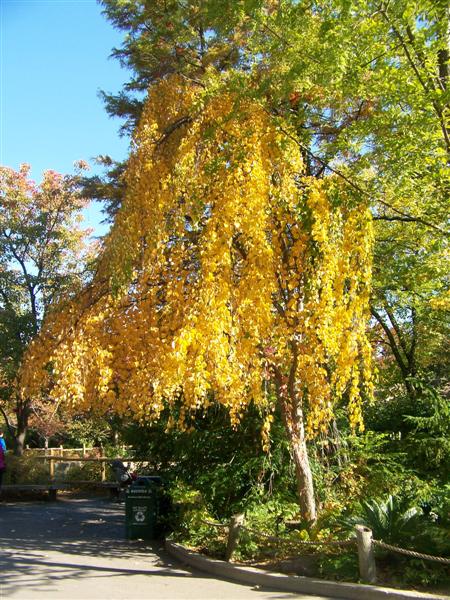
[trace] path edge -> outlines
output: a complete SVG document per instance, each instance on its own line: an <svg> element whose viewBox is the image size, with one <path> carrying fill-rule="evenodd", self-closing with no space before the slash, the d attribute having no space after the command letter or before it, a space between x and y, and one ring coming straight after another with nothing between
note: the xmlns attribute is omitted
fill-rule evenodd
<svg viewBox="0 0 450 600"><path fill-rule="evenodd" d="M335 582L301 576L292 576L279 573L269 573L261 569L233 564L204 556L170 540L166 540L165 545L166 551L174 558L185 564L218 577L249 584L285 591L326 596L348 600L408 600L450 600L450 596L440 595L388 588L370 585Z"/></svg>

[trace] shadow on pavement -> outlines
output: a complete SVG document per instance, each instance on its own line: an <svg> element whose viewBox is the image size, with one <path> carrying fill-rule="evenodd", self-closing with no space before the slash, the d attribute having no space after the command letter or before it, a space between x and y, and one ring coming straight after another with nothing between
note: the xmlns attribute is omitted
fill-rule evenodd
<svg viewBox="0 0 450 600"><path fill-rule="evenodd" d="M97 499L66 499L51 503L0 503L0 597L11 595L18 588L39 587L39 591L46 591L44 587L69 578L78 580L86 576L112 576L149 575L179 577L193 577L189 571L180 570L164 552L162 542L127 541L124 536L124 506Z"/></svg>
<svg viewBox="0 0 450 600"><path fill-rule="evenodd" d="M34 591L43 597L66 585L80 586L85 589L82 582L99 585L104 581L105 590L112 584L106 578L114 578L114 586L133 592L138 576L179 579L214 580L211 576L182 567L171 559L165 552L161 541L146 542L125 540L124 505L97 498L63 498L54 503L40 502L12 503L4 501L0 503L0 598L4 598ZM270 598L281 599L293 598L293 594L276 593ZM264 589L253 588L256 598ZM129 593L122 597L131 597Z"/></svg>

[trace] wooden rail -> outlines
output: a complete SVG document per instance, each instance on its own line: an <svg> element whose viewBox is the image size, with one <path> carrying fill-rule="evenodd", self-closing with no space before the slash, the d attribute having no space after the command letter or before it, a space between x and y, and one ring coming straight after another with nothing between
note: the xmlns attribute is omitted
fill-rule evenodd
<svg viewBox="0 0 450 600"><path fill-rule="evenodd" d="M106 481L99 482L85 480L87 481L54 481L50 483L42 484L8 484L2 486L2 492L47 492L50 500L56 500L57 492L59 491L70 490L74 488L87 486L91 488L98 488L108 490L110 494L111 498L118 499L120 492L120 485L118 482Z"/></svg>
<svg viewBox="0 0 450 600"><path fill-rule="evenodd" d="M50 500L56 500L57 490L69 489L66 484L59 484L51 483L49 484L10 484L2 486L2 492L6 492L10 491L15 492L47 492Z"/></svg>
<svg viewBox="0 0 450 600"><path fill-rule="evenodd" d="M78 448L68 448L62 445L56 447L38 448L31 448L28 444L25 449L25 452L33 455L38 455L42 453L46 454L50 453L54 454L58 454L63 457L66 454L81 454L81 456L85 456L90 453L97 453L103 456L104 451L104 447L91 447L84 445ZM123 453L132 448L132 446L121 445L116 448L120 448Z"/></svg>
<svg viewBox="0 0 450 600"><path fill-rule="evenodd" d="M51 479L54 480L55 476L55 464L59 462L70 462L81 463L86 462L101 463L101 480L102 482L106 481L106 465L114 460L120 460L125 463L136 462L144 466L148 465L149 461L139 461L132 457L124 458L92 457L70 457L56 456L53 453L40 456L33 457L39 460L44 460L49 462L49 474Z"/></svg>

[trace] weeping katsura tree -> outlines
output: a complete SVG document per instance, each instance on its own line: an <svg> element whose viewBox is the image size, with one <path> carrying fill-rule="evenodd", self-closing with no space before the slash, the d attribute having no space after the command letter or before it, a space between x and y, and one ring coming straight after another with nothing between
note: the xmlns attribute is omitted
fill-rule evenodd
<svg viewBox="0 0 450 600"><path fill-rule="evenodd" d="M134 138L134 145L126 176L126 196L105 243L92 283L76 299L56 306L30 347L22 370L21 393L26 397L46 386L52 397L82 410L89 408L131 413L142 419L156 418L168 404L178 427L189 428L193 419L213 402L227 407L232 425L236 425L251 402L266 416L262 434L264 448L269 446L270 422L277 407L281 410L296 469L300 509L306 520L316 520L313 482L306 447L307 437L327 428L337 401L347 401L351 426L362 428L360 399L371 394L370 351L366 336L371 267L371 219L367 204L334 176L317 179L305 175L299 147L256 101L239 99L232 93L205 93L203 87L174 74L152 87Z"/></svg>

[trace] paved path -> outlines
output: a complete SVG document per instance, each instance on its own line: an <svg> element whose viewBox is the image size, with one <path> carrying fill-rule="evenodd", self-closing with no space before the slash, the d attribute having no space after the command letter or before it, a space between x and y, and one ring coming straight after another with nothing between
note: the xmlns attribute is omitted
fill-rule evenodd
<svg viewBox="0 0 450 600"><path fill-rule="evenodd" d="M316 596L307 596L260 589L212 578L207 575L178 565L167 555L159 543L147 544L143 542L124 540L124 507L104 499L60 499L55 503L40 502L18 503L0 502L0 600L10 598L26 600L46 599L77 600L136 600L141 599L164 600L192 599L223 600L331 600Z"/></svg>

